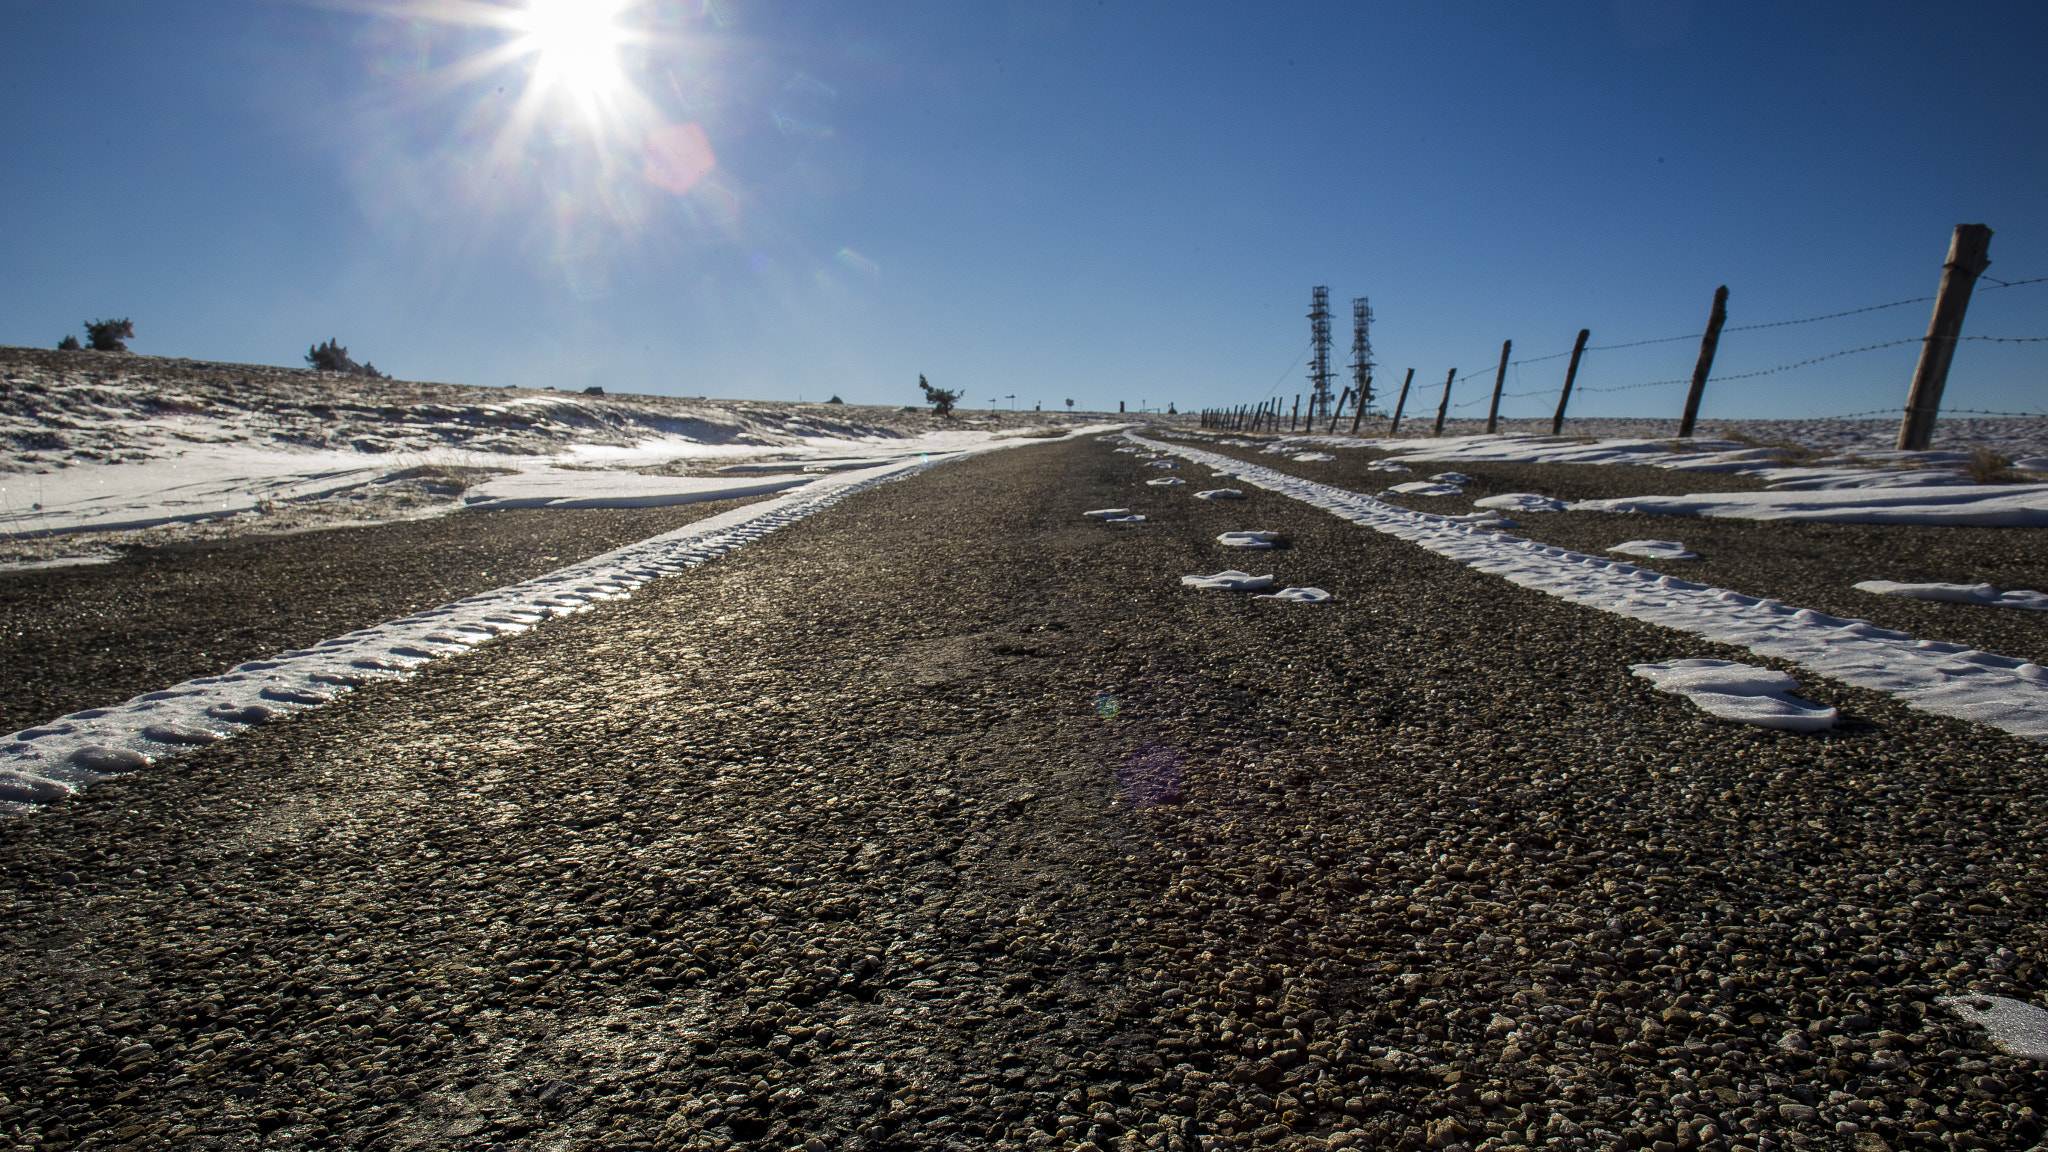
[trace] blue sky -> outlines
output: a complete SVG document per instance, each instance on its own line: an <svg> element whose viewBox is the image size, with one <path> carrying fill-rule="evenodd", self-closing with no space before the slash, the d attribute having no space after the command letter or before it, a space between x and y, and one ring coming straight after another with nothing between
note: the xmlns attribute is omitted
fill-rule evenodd
<svg viewBox="0 0 2048 1152"><path fill-rule="evenodd" d="M644 0L619 20L652 36L623 46L619 111L590 118L557 89L527 133L508 128L542 61L529 54L463 73L513 34L433 18L452 4L0 0L0 142L11 159L0 197L0 343L49 346L94 316L132 316L140 353L288 365L329 335L403 378L738 397L913 404L920 372L979 406L1229 405L1303 391L1310 286L1331 286L1339 363L1348 358L1350 298L1370 296L1381 389L1411 366L1432 410L1446 370L1487 371L1509 337L1519 359L1564 351L1582 325L1596 347L1698 332L1717 284L1731 287L1730 328L1930 295L1954 224L1990 224L1994 277L2048 276L2048 81L2035 58L2048 33L2040 4L1366 3L1239 5L1046 0L974 4ZM1823 416L1901 404L1916 356L1911 344L1708 388L1706 416ZM1728 376L1923 333L1929 306L1916 303L1845 319L1727 335L1716 370ZM1575 414L1677 414L1684 386L1596 391L1689 375L1696 346L1682 341L1588 354ZM1970 343L1957 355L1949 406L2041 412L2048 345ZM2048 337L2048 283L1980 293L1965 333ZM1508 414L1548 413L1564 368L1560 358L1514 369ZM1491 371L1459 385L1454 404L1481 396Z"/></svg>

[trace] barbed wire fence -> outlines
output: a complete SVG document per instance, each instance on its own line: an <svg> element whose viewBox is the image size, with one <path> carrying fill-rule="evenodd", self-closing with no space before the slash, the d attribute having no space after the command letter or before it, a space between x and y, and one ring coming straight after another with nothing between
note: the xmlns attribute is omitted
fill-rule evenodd
<svg viewBox="0 0 2048 1152"><path fill-rule="evenodd" d="M1925 343L1929 336L1903 338L1838 350L1776 366L1739 373L1709 377L1701 383L1710 384L1766 377L1841 358L1898 346ZM1937 300L1932 294L1811 316L1725 327L1722 334L1799 326L1857 316ZM1687 334L1584 347L1583 353L1609 352L1661 344L1702 340L1704 331ZM1695 383L1692 376L1599 387L1576 386L1577 393L1608 394ZM2048 336L1955 335L1949 339L2002 344L2048 344ZM1980 273L1977 278L1989 283L1976 289L1980 293L2047 283L2048 276L2004 280ZM1518 384L1521 367L1561 359L1572 354L1568 350L1506 361L1506 366L1515 369ZM1281 385L1307 355L1307 346L1280 375L1256 407L1264 412ZM2011 417L2040 417L2048 413L1992 411L1943 407L1945 414ZM1562 385L1500 393L1500 400L1559 394ZM1453 377L1448 386L1454 390L1459 383L1495 375L1500 366L1491 366ZM1449 406L1449 411L1461 411L1494 401L1490 390ZM1843 419L1907 412L1902 406L1845 415L1809 419Z"/></svg>

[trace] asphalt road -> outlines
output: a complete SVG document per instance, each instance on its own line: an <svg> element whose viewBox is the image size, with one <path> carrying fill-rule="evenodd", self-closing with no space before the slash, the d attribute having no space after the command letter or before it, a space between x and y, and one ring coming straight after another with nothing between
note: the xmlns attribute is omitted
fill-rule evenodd
<svg viewBox="0 0 2048 1152"><path fill-rule="evenodd" d="M1010 449L883 486L624 601L498 643L3 824L0 1134L37 1147L682 1149L1344 1146L1506 1148L2028 1147L2041 1138L2042 1078L1936 1008L1942 992L2036 993L2041 939L2040 748L1806 676L1804 694L1851 717L1842 731L1808 737L1719 724L1628 674L1632 661L1744 654L1523 590L1266 493L1226 505L1141 483L1161 473L1090 440ZM1337 594L1308 606L1182 588L1180 575L1243 566ZM1259 555L1217 547L1216 533L1279 530L1288 547ZM1100 525L1079 512L1119 504L1148 514L1145 524Z"/></svg>

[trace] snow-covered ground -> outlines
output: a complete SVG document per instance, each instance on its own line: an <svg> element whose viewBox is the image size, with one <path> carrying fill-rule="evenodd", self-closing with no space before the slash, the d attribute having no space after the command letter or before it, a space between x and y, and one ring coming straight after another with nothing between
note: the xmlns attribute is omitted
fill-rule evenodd
<svg viewBox="0 0 2048 1152"><path fill-rule="evenodd" d="M1907 634L1662 575L1631 564L1544 545L1481 525L1405 509L1372 498L1185 445L1170 445L1130 435L1137 445L1170 451L1226 476L1298 499L1368 528L1386 533L1515 583L1604 611L1692 633L1793 662L1848 684L1892 694L1923 710L1982 723L2031 739L2048 740L2048 667L1947 643L1916 640Z"/></svg>
<svg viewBox="0 0 2048 1152"><path fill-rule="evenodd" d="M731 402L422 384L250 366L204 364L135 356L0 350L0 564L112 559L116 545L177 535L219 535L439 514L463 507L641 507L764 494L804 485L822 475L972 448L1002 436L1029 435L1033 426L1077 422L1070 414L972 414L941 422L924 411L818 404Z"/></svg>
<svg viewBox="0 0 2048 1152"><path fill-rule="evenodd" d="M1641 435L1555 436L1529 431L1400 439L1296 434L1259 442L1199 432L1186 438L1260 450L1299 462L1332 459L1325 453L1304 453L1307 446L1365 449L1387 454L1377 466L1391 470L1427 463L1510 463L1647 466L1676 471L1721 472L1753 476L1766 483L1766 492L1632 497L1589 501L1569 506L1577 510L1861 523L2033 526L2048 524L2048 418L1961 419L1945 422L1942 448L1905 453L1878 442L1878 421L1769 421L1766 430L1779 439L1767 444L1745 432L1742 439L1693 438L1686 440ZM1458 494L1451 484L1413 481L1389 489L1396 494L1440 496ZM1543 498L1531 496L1526 504L1505 504L1509 497L1491 497L1475 506L1543 512ZM1985 471L2000 472L1993 483L1983 483Z"/></svg>

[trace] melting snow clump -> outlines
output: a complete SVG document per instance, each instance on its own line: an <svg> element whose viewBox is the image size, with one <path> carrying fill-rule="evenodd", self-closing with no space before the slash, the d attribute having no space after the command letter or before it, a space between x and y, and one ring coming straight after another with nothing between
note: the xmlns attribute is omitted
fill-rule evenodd
<svg viewBox="0 0 2048 1152"><path fill-rule="evenodd" d="M1208 590L1252 591L1270 587L1275 580L1271 574L1256 576L1238 570L1225 570L1211 575L1186 575L1182 577L1182 584Z"/></svg>
<svg viewBox="0 0 2048 1152"><path fill-rule="evenodd" d="M1146 481L1146 484L1153 486L1177 486L1186 484L1186 481L1177 477L1162 477Z"/></svg>
<svg viewBox="0 0 2048 1152"><path fill-rule="evenodd" d="M1216 537L1217 542L1225 546L1258 549L1270 549L1276 547L1279 539L1279 533L1274 531L1254 530L1226 532Z"/></svg>
<svg viewBox="0 0 2048 1152"><path fill-rule="evenodd" d="M1260 595L1256 598L1273 599L1301 603L1318 603L1330 600L1333 596L1328 592L1316 587L1287 587L1276 593Z"/></svg>
<svg viewBox="0 0 2048 1152"><path fill-rule="evenodd" d="M1130 516L1132 512L1127 508L1110 508L1086 511L1082 514L1087 517L1105 520L1112 520Z"/></svg>
<svg viewBox="0 0 2048 1152"><path fill-rule="evenodd" d="M1946 583L1904 583L1882 580L1872 580L1855 583L1855 589L1870 593L1925 600L2042 611L2048 611L2048 595L2038 591L2016 590L2002 593L1988 583L1970 585Z"/></svg>
<svg viewBox="0 0 2048 1152"><path fill-rule="evenodd" d="M1431 476L1430 479L1435 482L1458 485L1463 485L1473 483L1472 478L1464 474L1455 472L1445 472Z"/></svg>
<svg viewBox="0 0 2048 1152"><path fill-rule="evenodd" d="M1197 498L1208 500L1235 500L1244 499L1242 490L1226 488L1222 489L1199 491L1195 494Z"/></svg>
<svg viewBox="0 0 2048 1152"><path fill-rule="evenodd" d="M1608 552L1661 560L1684 561L1700 559L1698 554L1690 550L1681 542L1645 539L1627 541L1608 548Z"/></svg>
<svg viewBox="0 0 2048 1152"><path fill-rule="evenodd" d="M1294 455L1290 458L1296 462L1317 462L1332 461L1336 459L1333 455L1316 452L1310 452Z"/></svg>
<svg viewBox="0 0 2048 1152"><path fill-rule="evenodd" d="M1474 504L1474 508L1530 512L1555 512L1565 510L1566 506L1563 501L1533 493L1505 493L1477 500Z"/></svg>
<svg viewBox="0 0 2048 1152"><path fill-rule="evenodd" d="M1459 495L1463 490L1452 484L1412 481L1393 486L1387 492L1395 494L1418 496L1440 496Z"/></svg>
<svg viewBox="0 0 2048 1152"><path fill-rule="evenodd" d="M1938 998L1937 1003L1965 1021L1983 1027L1996 1047L2008 1055L2048 1063L2048 1011L2029 1003L2004 997L1984 995Z"/></svg>
<svg viewBox="0 0 2048 1152"><path fill-rule="evenodd" d="M1817 707L1789 694L1798 688L1797 680L1783 672L1716 659L1683 659L1659 663L1632 665L1633 674L1649 680L1659 690L1688 697L1697 707L1719 717L1761 727L1806 732L1831 729L1840 718L1837 709Z"/></svg>
<svg viewBox="0 0 2048 1152"><path fill-rule="evenodd" d="M1148 466L1157 468L1172 469L1177 468L1176 462L1168 460L1154 460L1148 462Z"/></svg>

